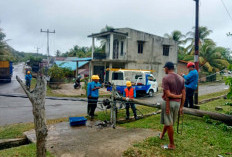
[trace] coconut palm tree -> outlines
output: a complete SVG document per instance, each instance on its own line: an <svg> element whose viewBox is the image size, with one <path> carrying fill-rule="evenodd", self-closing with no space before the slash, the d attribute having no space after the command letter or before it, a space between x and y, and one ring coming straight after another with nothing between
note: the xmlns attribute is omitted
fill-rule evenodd
<svg viewBox="0 0 232 157"><path fill-rule="evenodd" d="M200 68L202 71L206 71L211 73L212 72L217 72L225 68L229 65L229 63L224 57L222 53L218 47L216 47L216 44L211 40L205 40L203 45L200 46L200 50L199 61ZM184 60L189 61L193 61L194 56L190 54L185 57Z"/></svg>
<svg viewBox="0 0 232 157"><path fill-rule="evenodd" d="M164 37L171 39L172 39L177 42L178 46L180 46L180 45L185 43L185 41L183 40L185 37L186 36L182 34L181 31L177 30L173 30L175 31L171 32L171 34L166 33L165 32Z"/></svg>
<svg viewBox="0 0 232 157"><path fill-rule="evenodd" d="M207 37L212 33L212 30L210 30L206 27L204 26L200 26L199 29L199 45L205 44L203 43L206 41L212 40L211 41L213 40ZM187 37L185 41L186 42L190 42L190 45L186 47L186 52L189 54L194 54L195 37L195 31L191 31L187 33L186 32L186 37ZM195 29L195 27L192 28Z"/></svg>

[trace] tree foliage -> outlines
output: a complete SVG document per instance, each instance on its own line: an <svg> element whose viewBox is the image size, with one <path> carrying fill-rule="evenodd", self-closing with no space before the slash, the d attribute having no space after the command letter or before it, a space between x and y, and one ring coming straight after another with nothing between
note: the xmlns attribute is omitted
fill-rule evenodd
<svg viewBox="0 0 232 157"><path fill-rule="evenodd" d="M212 30L210 30L206 27L205 26L201 26L200 28L199 26L199 60L200 68L202 72L208 72L210 73L219 71L226 68L232 60L231 59L231 55L230 57L231 52L229 49L222 47L217 47L216 43L211 39L207 37L212 33ZM194 61L194 53L195 37L195 33L194 31L190 31L185 34L187 35L183 35L180 31L176 30L169 34L165 34L164 36L174 40L177 42L178 46L178 59L181 60L190 61Z"/></svg>

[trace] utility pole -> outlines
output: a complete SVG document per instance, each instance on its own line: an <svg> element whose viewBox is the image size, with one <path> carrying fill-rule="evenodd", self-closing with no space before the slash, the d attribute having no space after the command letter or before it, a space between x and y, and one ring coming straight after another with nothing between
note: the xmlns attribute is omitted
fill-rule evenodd
<svg viewBox="0 0 232 157"><path fill-rule="evenodd" d="M50 61L49 48L49 33L55 33L55 29L53 32L48 31L50 30L48 29L45 31L44 32L41 28L41 32L47 33L47 53L48 57L47 55L48 62L48 66L49 68Z"/></svg>
<svg viewBox="0 0 232 157"><path fill-rule="evenodd" d="M199 0L194 0L196 3L196 10L195 25L195 51L194 60L195 66L197 71L199 72ZM195 92L194 96L195 104L198 104L198 89L199 89L197 86L197 90Z"/></svg>
<svg viewBox="0 0 232 157"><path fill-rule="evenodd" d="M40 48L39 47L35 47L36 49L37 56L38 58L38 53Z"/></svg>

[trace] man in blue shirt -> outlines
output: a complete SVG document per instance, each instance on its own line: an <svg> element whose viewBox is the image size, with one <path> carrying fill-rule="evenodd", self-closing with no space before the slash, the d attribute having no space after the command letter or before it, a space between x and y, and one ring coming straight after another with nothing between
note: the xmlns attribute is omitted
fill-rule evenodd
<svg viewBox="0 0 232 157"><path fill-rule="evenodd" d="M31 71L27 71L27 73L25 77L27 89L30 90L31 80L32 80L32 76L30 72Z"/></svg>
<svg viewBox="0 0 232 157"><path fill-rule="evenodd" d="M88 102L87 113L91 118L92 121L94 117L95 108L96 110L99 94L99 90L101 86L100 82L99 84L99 79L100 79L98 75L92 75L92 82L89 82L87 88L87 94Z"/></svg>
<svg viewBox="0 0 232 157"><path fill-rule="evenodd" d="M194 92L197 88L198 84L198 76L199 78L197 70L195 68L195 64L193 62L189 62L187 65L187 67L189 70L189 71L188 75L186 75L182 74L182 75L185 80L186 95L186 99L184 105L184 107L188 107L193 108L193 98Z"/></svg>

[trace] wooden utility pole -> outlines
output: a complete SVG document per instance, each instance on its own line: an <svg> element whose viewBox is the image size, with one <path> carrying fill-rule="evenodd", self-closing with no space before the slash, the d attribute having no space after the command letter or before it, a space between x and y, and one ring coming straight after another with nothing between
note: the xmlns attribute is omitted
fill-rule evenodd
<svg viewBox="0 0 232 157"><path fill-rule="evenodd" d="M45 112L45 107L46 87L46 81L44 76L40 71L37 75L37 79L36 86L34 90L30 92L27 88L25 84L17 75L16 78L19 83L28 97L32 104L33 109L34 121L36 136L36 156L39 157L46 157L46 140L48 129L47 131Z"/></svg>
<svg viewBox="0 0 232 157"><path fill-rule="evenodd" d="M206 111L194 109L184 107L183 110L184 114L186 114L193 115L198 117L209 116L209 118L216 120L222 121L223 122L229 125L232 125L232 115L223 114L219 113ZM129 99L129 102L136 103L134 104L139 104L145 106L152 107L156 108L161 109L161 105L158 103L151 103L143 101L136 99ZM121 101L127 101L125 97L117 97L114 99Z"/></svg>
<svg viewBox="0 0 232 157"><path fill-rule="evenodd" d="M50 60L49 47L49 33L55 33L55 29L53 32L48 31L50 30L48 29L45 31L44 32L41 28L41 32L47 33L47 53L48 57L47 55L48 62L48 66L49 68Z"/></svg>
<svg viewBox="0 0 232 157"><path fill-rule="evenodd" d="M195 25L195 51L194 60L195 66L197 71L199 72L199 0L194 0L196 3L196 10ZM195 104L198 104L198 90L199 92L198 88L199 90L198 86L195 92L194 98L195 102Z"/></svg>

